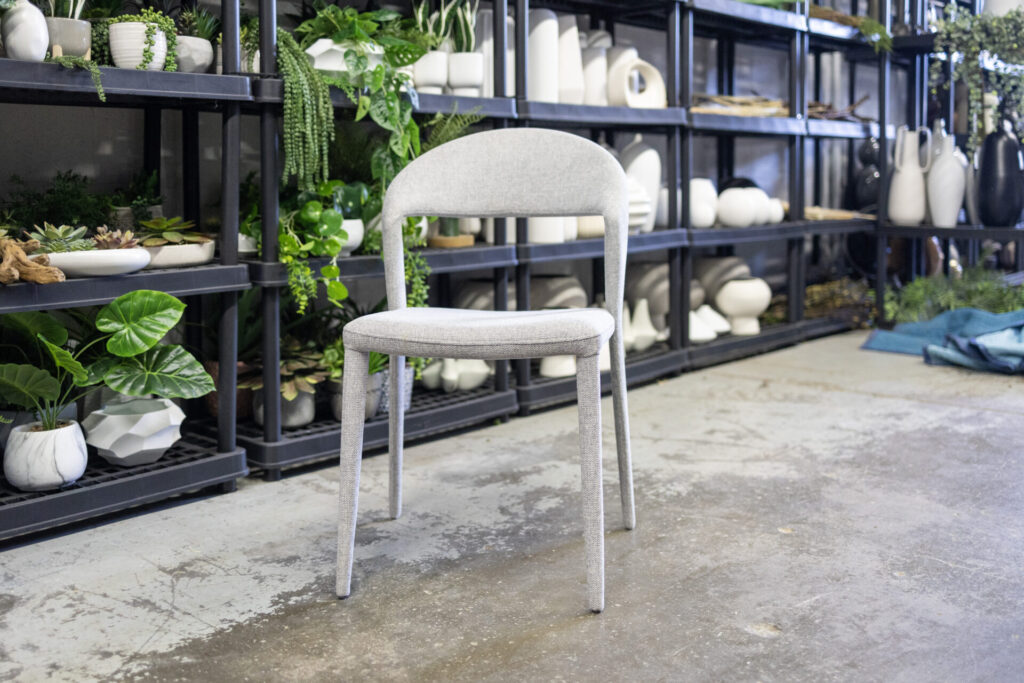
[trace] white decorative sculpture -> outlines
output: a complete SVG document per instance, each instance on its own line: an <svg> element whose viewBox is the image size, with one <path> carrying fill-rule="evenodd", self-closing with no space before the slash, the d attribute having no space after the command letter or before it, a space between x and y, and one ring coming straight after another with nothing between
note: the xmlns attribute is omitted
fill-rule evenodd
<svg viewBox="0 0 1024 683"><path fill-rule="evenodd" d="M717 338L717 334L693 311L690 311L688 315L689 333L690 341L694 343L706 343L712 341Z"/></svg>
<svg viewBox="0 0 1024 683"><path fill-rule="evenodd" d="M168 398L156 399L143 399L120 403L109 404L87 416L82 424L87 433L86 442L90 445L96 447L99 455L111 464L126 466L148 464L157 461L180 437L180 426L185 418L183 411Z"/></svg>
<svg viewBox="0 0 1024 683"><path fill-rule="evenodd" d="M636 351L644 351L650 348L656 341L658 335L658 331L654 326L650 314L647 299L641 299L635 306L631 318L631 330L633 337L633 349Z"/></svg>
<svg viewBox="0 0 1024 683"><path fill-rule="evenodd" d="M642 135L636 134L633 139L620 153L620 162L624 169L628 178L631 178L644 188L649 202L657 200L662 178L662 165L659 153L650 145L644 141ZM649 211L644 223L640 228L640 232L650 232L654 228L656 215L654 211Z"/></svg>
<svg viewBox="0 0 1024 683"><path fill-rule="evenodd" d="M79 423L73 422L53 430L35 431L39 423L22 424L12 428L6 443L3 462L4 476L11 485L23 491L42 491L56 489L76 481L84 473L87 462L86 445Z"/></svg>
<svg viewBox="0 0 1024 683"><path fill-rule="evenodd" d="M577 26L576 16L572 14L558 15L559 39L558 70L559 102L570 104L584 104L585 85L579 34Z"/></svg>
<svg viewBox="0 0 1024 683"><path fill-rule="evenodd" d="M559 102L559 23L555 13L545 9L534 9L529 11L528 62L528 99L536 101Z"/></svg>
<svg viewBox="0 0 1024 683"><path fill-rule="evenodd" d="M758 318L768 307L771 300L771 289L763 279L753 277L730 280L718 291L715 301L716 308L726 315L734 335L755 335L761 333Z"/></svg>
<svg viewBox="0 0 1024 683"><path fill-rule="evenodd" d="M539 372L542 377L552 378L570 377L576 375L576 357L569 355L561 355L559 356L549 356L542 359L540 365Z"/></svg>
<svg viewBox="0 0 1024 683"><path fill-rule="evenodd" d="M695 312L696 316L706 325L717 334L725 334L731 332L731 327L728 321L724 317L708 304L702 304Z"/></svg>
<svg viewBox="0 0 1024 683"><path fill-rule="evenodd" d="M664 81L659 71L651 64L639 58L635 48L616 48L609 49L608 58L608 104L614 106L624 106L634 108L665 108L667 104L667 95ZM639 85L642 78L643 88Z"/></svg>
<svg viewBox="0 0 1024 683"><path fill-rule="evenodd" d="M582 52L582 60L584 84L584 104L598 106L608 106L607 88L608 80L607 47L587 47Z"/></svg>

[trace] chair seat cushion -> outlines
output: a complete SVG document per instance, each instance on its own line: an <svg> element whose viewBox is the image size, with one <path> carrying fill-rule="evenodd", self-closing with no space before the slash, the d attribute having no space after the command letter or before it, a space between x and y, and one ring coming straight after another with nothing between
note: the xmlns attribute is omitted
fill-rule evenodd
<svg viewBox="0 0 1024 683"><path fill-rule="evenodd" d="M596 308L529 311L522 312L469 310L445 308L406 308L358 317L343 328L345 346L360 351L375 351L396 355L448 358L502 359L533 358L555 355L591 356L597 354L614 331L614 320L607 310Z"/></svg>

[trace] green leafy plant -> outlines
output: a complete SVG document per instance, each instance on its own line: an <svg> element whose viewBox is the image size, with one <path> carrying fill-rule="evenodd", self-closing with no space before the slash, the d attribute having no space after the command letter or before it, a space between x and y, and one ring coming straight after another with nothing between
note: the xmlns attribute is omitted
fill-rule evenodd
<svg viewBox="0 0 1024 683"><path fill-rule="evenodd" d="M158 191L159 183L159 177L156 171L150 172L140 171L132 179L126 187L117 190L110 198L110 207L130 207L134 219L137 223L152 218L150 207L162 204L164 200Z"/></svg>
<svg viewBox="0 0 1024 683"><path fill-rule="evenodd" d="M109 34L110 18L96 18L91 21L91 51L92 61L99 65L112 67L113 63L109 45Z"/></svg>
<svg viewBox="0 0 1024 683"><path fill-rule="evenodd" d="M161 340L179 321L186 305L167 293L149 290L137 290L121 296L105 306L93 318L81 317L87 327L81 340L72 338L66 326L53 314L42 312L13 313L0 316L0 327L5 354L19 354L25 362L0 364L0 393L8 403L37 412L44 430L61 427L59 416L66 406L105 386L115 391L133 396L155 395L168 398L197 398L215 389L213 382L196 359L181 346L161 344Z"/></svg>
<svg viewBox="0 0 1024 683"><path fill-rule="evenodd" d="M134 248L138 246L138 239L130 230L122 232L121 230L110 231L106 226L101 226L97 228L96 233L92 238L96 249L101 250L123 249Z"/></svg>
<svg viewBox="0 0 1024 683"><path fill-rule="evenodd" d="M40 242L42 253L63 253L77 251L85 251L97 248L92 239L87 237L87 228L83 226L77 228L69 225L55 226L44 221L43 227L35 226L36 232L29 232L29 237Z"/></svg>
<svg viewBox="0 0 1024 683"><path fill-rule="evenodd" d="M466 0L457 6L455 10L451 34L455 52L474 52L476 45L476 37L475 30L479 5L479 1Z"/></svg>
<svg viewBox="0 0 1024 683"><path fill-rule="evenodd" d="M157 217L139 223L144 230L140 238L142 246L151 247L157 247L169 245L198 244L210 242L213 238L197 230L194 221L186 221L179 217Z"/></svg>
<svg viewBox="0 0 1024 683"><path fill-rule="evenodd" d="M163 70L172 72L177 70L177 53L176 28L173 20L161 11L147 7L143 7L138 14L128 14L119 16L109 20L109 24L126 23L144 23L146 27L144 41L143 58L137 69L146 70L153 60L156 35L157 30L164 32L166 43L166 55Z"/></svg>
<svg viewBox="0 0 1024 683"><path fill-rule="evenodd" d="M221 28L221 23L219 18L205 9L199 6L182 11L177 20L179 35L190 36L212 41L219 35Z"/></svg>
<svg viewBox="0 0 1024 683"><path fill-rule="evenodd" d="M315 393L315 385L326 379L329 373L322 364L323 354L312 341L302 342L290 336L282 340L280 365L281 395L285 400L295 400L300 392L311 394ZM263 388L262 368L257 364L252 371L239 378L238 388L258 390Z"/></svg>
<svg viewBox="0 0 1024 683"><path fill-rule="evenodd" d="M46 61L58 64L68 70L78 68L88 71L90 75L100 101L106 102L106 98L102 83L102 75L96 62L77 55L65 55L58 57L47 56Z"/></svg>
<svg viewBox="0 0 1024 683"><path fill-rule="evenodd" d="M413 4L413 20L418 31L430 39L430 47L437 47L451 38L456 21L456 11L463 0L442 0L437 10L430 12L430 1L424 0Z"/></svg>
<svg viewBox="0 0 1024 683"><path fill-rule="evenodd" d="M340 336L327 346L323 353L322 363L327 372L327 377L332 380L339 380L343 377L344 363L344 343ZM373 375L381 372L388 368L389 362L389 355L371 350L369 358L368 374Z"/></svg>
<svg viewBox="0 0 1024 683"><path fill-rule="evenodd" d="M334 113L328 85L324 81L319 72L313 69L308 57L291 36L282 29L278 29L278 49L277 62L284 81L284 93L283 112L284 124L283 143L285 159L282 184L294 175L300 190L312 190L318 182L327 181L329 148L334 135Z"/></svg>
<svg viewBox="0 0 1024 683"><path fill-rule="evenodd" d="M86 177L69 170L56 173L46 190L40 191L30 190L24 180L17 176L11 176L11 182L15 189L6 201L10 223L23 227L51 222L55 224L82 225L92 228L107 223L107 199L90 192L90 181Z"/></svg>
<svg viewBox="0 0 1024 683"><path fill-rule="evenodd" d="M896 322L912 322L930 319L943 312L969 307L996 313L1004 313L1024 308L1024 286L1007 284L1000 272L976 266L965 269L961 278L943 277L920 277L899 289L887 288L885 305L887 317Z"/></svg>
<svg viewBox="0 0 1024 683"><path fill-rule="evenodd" d="M80 19L83 11L87 3L87 0L49 0L40 6L46 16L61 18L65 18Z"/></svg>

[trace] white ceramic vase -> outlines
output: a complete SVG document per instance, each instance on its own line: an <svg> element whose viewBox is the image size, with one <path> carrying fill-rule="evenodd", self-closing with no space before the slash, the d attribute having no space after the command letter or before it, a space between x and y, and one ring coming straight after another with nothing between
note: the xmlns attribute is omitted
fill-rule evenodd
<svg viewBox="0 0 1024 683"><path fill-rule="evenodd" d="M651 318L647 299L641 299L633 309L631 317L631 325L633 337L633 349L636 351L644 351L650 348L656 341L659 331L655 328Z"/></svg>
<svg viewBox="0 0 1024 683"><path fill-rule="evenodd" d="M741 336L759 335L760 329L758 318L768 307L771 299L771 289L763 279L753 277L730 280L720 288L715 298L715 307L727 316L732 334Z"/></svg>
<svg viewBox="0 0 1024 683"><path fill-rule="evenodd" d="M417 91L426 94L442 94L448 79L448 53L438 50L428 52L415 62L413 72L413 82Z"/></svg>
<svg viewBox="0 0 1024 683"><path fill-rule="evenodd" d="M579 34L577 26L576 16L572 14L558 15L559 39L558 72L559 102L570 104L583 104L585 95L585 83Z"/></svg>
<svg viewBox="0 0 1024 683"><path fill-rule="evenodd" d="M628 178L631 178L644 188L649 201L654 201L658 196L662 181L662 163L659 153L650 145L645 142L641 134L636 134L633 139L620 153L620 161ZM650 232L654 227L656 216L655 211L649 211L639 232Z"/></svg>
<svg viewBox="0 0 1024 683"><path fill-rule="evenodd" d="M528 230L527 234L529 242L540 244L561 243L565 241L565 232L564 221L562 217L530 217L528 220Z"/></svg>
<svg viewBox="0 0 1024 683"><path fill-rule="evenodd" d="M706 294L706 298L708 302L714 303L719 290L728 282L732 280L751 277L750 267L740 258L733 256L727 257L708 257L695 261L694 272Z"/></svg>
<svg viewBox="0 0 1024 683"><path fill-rule="evenodd" d="M952 136L945 134L940 120L936 120L937 135L933 135L936 152L926 179L928 205L932 224L937 227L946 228L955 228L964 199L967 179L966 170L966 158L958 152Z"/></svg>
<svg viewBox="0 0 1024 683"><path fill-rule="evenodd" d="M143 399L111 404L91 413L83 420L82 425L86 433L86 443L96 448L99 455L110 464L125 466L148 464L157 461L180 437L180 427L185 418L184 412L168 398L156 399Z"/></svg>
<svg viewBox="0 0 1024 683"><path fill-rule="evenodd" d="M214 59L213 44L208 40L193 36L177 36L177 53L178 71L186 73L204 73L208 71Z"/></svg>
<svg viewBox="0 0 1024 683"><path fill-rule="evenodd" d="M689 311L688 316L689 338L691 342L696 344L705 343L715 340L717 336L713 329L706 324L694 311Z"/></svg>
<svg viewBox="0 0 1024 683"><path fill-rule="evenodd" d="M608 77L607 47L588 47L582 50L582 61L584 85L584 104L598 106L608 106L608 86Z"/></svg>
<svg viewBox="0 0 1024 683"><path fill-rule="evenodd" d="M756 187L741 188L747 196L747 201L753 206L754 214L750 225L765 225L769 223L772 211L771 206L770 199L764 191Z"/></svg>
<svg viewBox="0 0 1024 683"><path fill-rule="evenodd" d="M716 214L718 222L724 227L743 228L753 225L758 215L759 207L757 203L751 201L751 195L745 191L749 188L732 187L725 190L718 196L716 207Z"/></svg>
<svg viewBox="0 0 1024 683"><path fill-rule="evenodd" d="M895 147L894 169L891 177L887 208L889 220L895 225L908 226L919 225L924 221L927 209L925 175L931 164L931 133L927 128L911 131L904 125L898 129ZM919 134L922 130L927 138L926 157L927 163L922 167L919 160Z"/></svg>
<svg viewBox="0 0 1024 683"><path fill-rule="evenodd" d="M49 37L46 20L40 9L27 0L16 0L15 5L3 15L2 27L0 31L7 58L26 61L40 62L44 60L49 44Z"/></svg>
<svg viewBox="0 0 1024 683"><path fill-rule="evenodd" d="M703 304L696 309L695 314L700 320L717 334L726 334L732 331L728 320L707 304Z"/></svg>
<svg viewBox="0 0 1024 683"><path fill-rule="evenodd" d="M577 218L577 239L592 239L604 237L605 232L605 228L603 216L582 216Z"/></svg>
<svg viewBox="0 0 1024 683"><path fill-rule="evenodd" d="M651 197L642 183L635 177L627 175L628 199L629 203L628 214L628 229L630 234L648 231L647 225L653 225L656 208L654 204L657 196Z"/></svg>
<svg viewBox="0 0 1024 683"><path fill-rule="evenodd" d="M296 428L310 424L315 419L315 394L300 391L294 399L288 400L279 395L281 403L281 426L285 428ZM264 393L261 388L253 392L252 402L253 418L258 425L262 426L264 418Z"/></svg>
<svg viewBox="0 0 1024 683"><path fill-rule="evenodd" d="M529 100L552 102L559 102L559 23L555 13L545 9L534 9L529 12L527 95Z"/></svg>
<svg viewBox="0 0 1024 683"><path fill-rule="evenodd" d="M143 247L152 256L146 269L177 268L195 266L211 262L215 255L216 243L213 239L203 243L172 244L156 247Z"/></svg>
<svg viewBox="0 0 1024 683"><path fill-rule="evenodd" d="M49 46L52 56L78 56L89 60L91 53L91 36L92 24L88 21L64 17L46 17L45 20L48 33Z"/></svg>
<svg viewBox="0 0 1024 683"><path fill-rule="evenodd" d="M111 57L116 67L128 69L135 69L141 66L144 58L146 22L132 22L111 24L109 28L109 42ZM159 71L164 70L167 47L166 36L162 30L157 29L155 32L151 58L144 70Z"/></svg>
<svg viewBox="0 0 1024 683"><path fill-rule="evenodd" d="M458 391L470 391L480 387L487 381L491 371L490 367L485 361L476 359L444 359L440 364L440 371L437 375L440 387L447 393L452 393ZM430 381L425 381L424 386L429 389L434 383ZM424 371L424 379L427 373Z"/></svg>
<svg viewBox="0 0 1024 683"><path fill-rule="evenodd" d="M47 254L51 266L57 267L68 277L89 277L119 275L134 272L145 268L151 261L150 253L144 248L93 250Z"/></svg>
<svg viewBox="0 0 1024 683"><path fill-rule="evenodd" d="M84 474L87 463L86 443L78 422L72 422L53 430L33 431L39 426L38 422L17 426L11 429L5 448L3 464L5 478L10 484L23 491L43 491L57 489L74 482Z"/></svg>
<svg viewBox="0 0 1024 683"><path fill-rule="evenodd" d="M484 56L484 79L482 87L482 97L494 97L494 55L493 12L489 9L480 9L477 16L476 29L475 27L477 48ZM512 98L515 94L515 59L514 20L510 15L506 21L505 91L504 96Z"/></svg>
<svg viewBox="0 0 1024 683"><path fill-rule="evenodd" d="M609 51L608 60L607 95L609 105L636 108L665 108L667 104L667 95L664 80L656 67L638 57L637 52L634 48L614 48Z"/></svg>
<svg viewBox="0 0 1024 683"><path fill-rule="evenodd" d="M342 228L348 236L346 241L341 251L341 256L348 256L361 246L365 233L364 225L362 219L345 219L342 224Z"/></svg>
<svg viewBox="0 0 1024 683"><path fill-rule="evenodd" d="M484 68L485 62L483 53L478 52L455 52L448 55L448 85L454 96L480 97L484 80Z"/></svg>
<svg viewBox="0 0 1024 683"><path fill-rule="evenodd" d="M250 255L258 253L258 241L254 238L244 234L239 233L238 238L238 251L239 255Z"/></svg>
<svg viewBox="0 0 1024 683"><path fill-rule="evenodd" d="M667 263L636 263L628 265L626 275L625 298L629 305L635 307L643 300L647 301L648 315L655 329L662 331L668 327L667 316L669 312L670 301L669 282L669 267Z"/></svg>
<svg viewBox="0 0 1024 683"><path fill-rule="evenodd" d="M769 216L769 222L774 224L782 222L785 217L785 208L781 200L777 198L769 198L769 205L770 209Z"/></svg>

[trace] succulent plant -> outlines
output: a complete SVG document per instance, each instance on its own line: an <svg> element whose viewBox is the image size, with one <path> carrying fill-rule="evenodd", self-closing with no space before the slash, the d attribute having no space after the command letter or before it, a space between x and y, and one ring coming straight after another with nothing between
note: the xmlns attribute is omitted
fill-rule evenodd
<svg viewBox="0 0 1024 683"><path fill-rule="evenodd" d="M323 363L323 353L317 349L315 342L309 341L304 343L290 336L281 341L280 388L282 397L286 400L294 400L300 392L307 393L315 393L314 385L328 378L329 374ZM250 374L239 378L237 386L244 389L263 389L262 369L257 365Z"/></svg>
<svg viewBox="0 0 1024 683"><path fill-rule="evenodd" d="M102 250L134 248L138 246L138 239L130 230L122 232L121 230L110 231L106 226L101 226L96 229L96 233L93 237L96 249Z"/></svg>
<svg viewBox="0 0 1024 683"><path fill-rule="evenodd" d="M91 250L96 248L92 239L86 237L87 228L83 226L77 228L68 225L55 226L45 221L42 228L35 224L35 232L30 232L29 237L40 242L42 253L58 253Z"/></svg>
<svg viewBox="0 0 1024 683"><path fill-rule="evenodd" d="M196 230L194 221L186 221L179 217L166 218L161 216L139 223L145 229L141 239L142 246L151 247L165 246L169 244L178 245L192 243L204 243L209 242L213 239L205 234Z"/></svg>
<svg viewBox="0 0 1024 683"><path fill-rule="evenodd" d="M220 32L220 20L212 13L200 7L182 11L178 18L179 35L192 36L212 41Z"/></svg>

